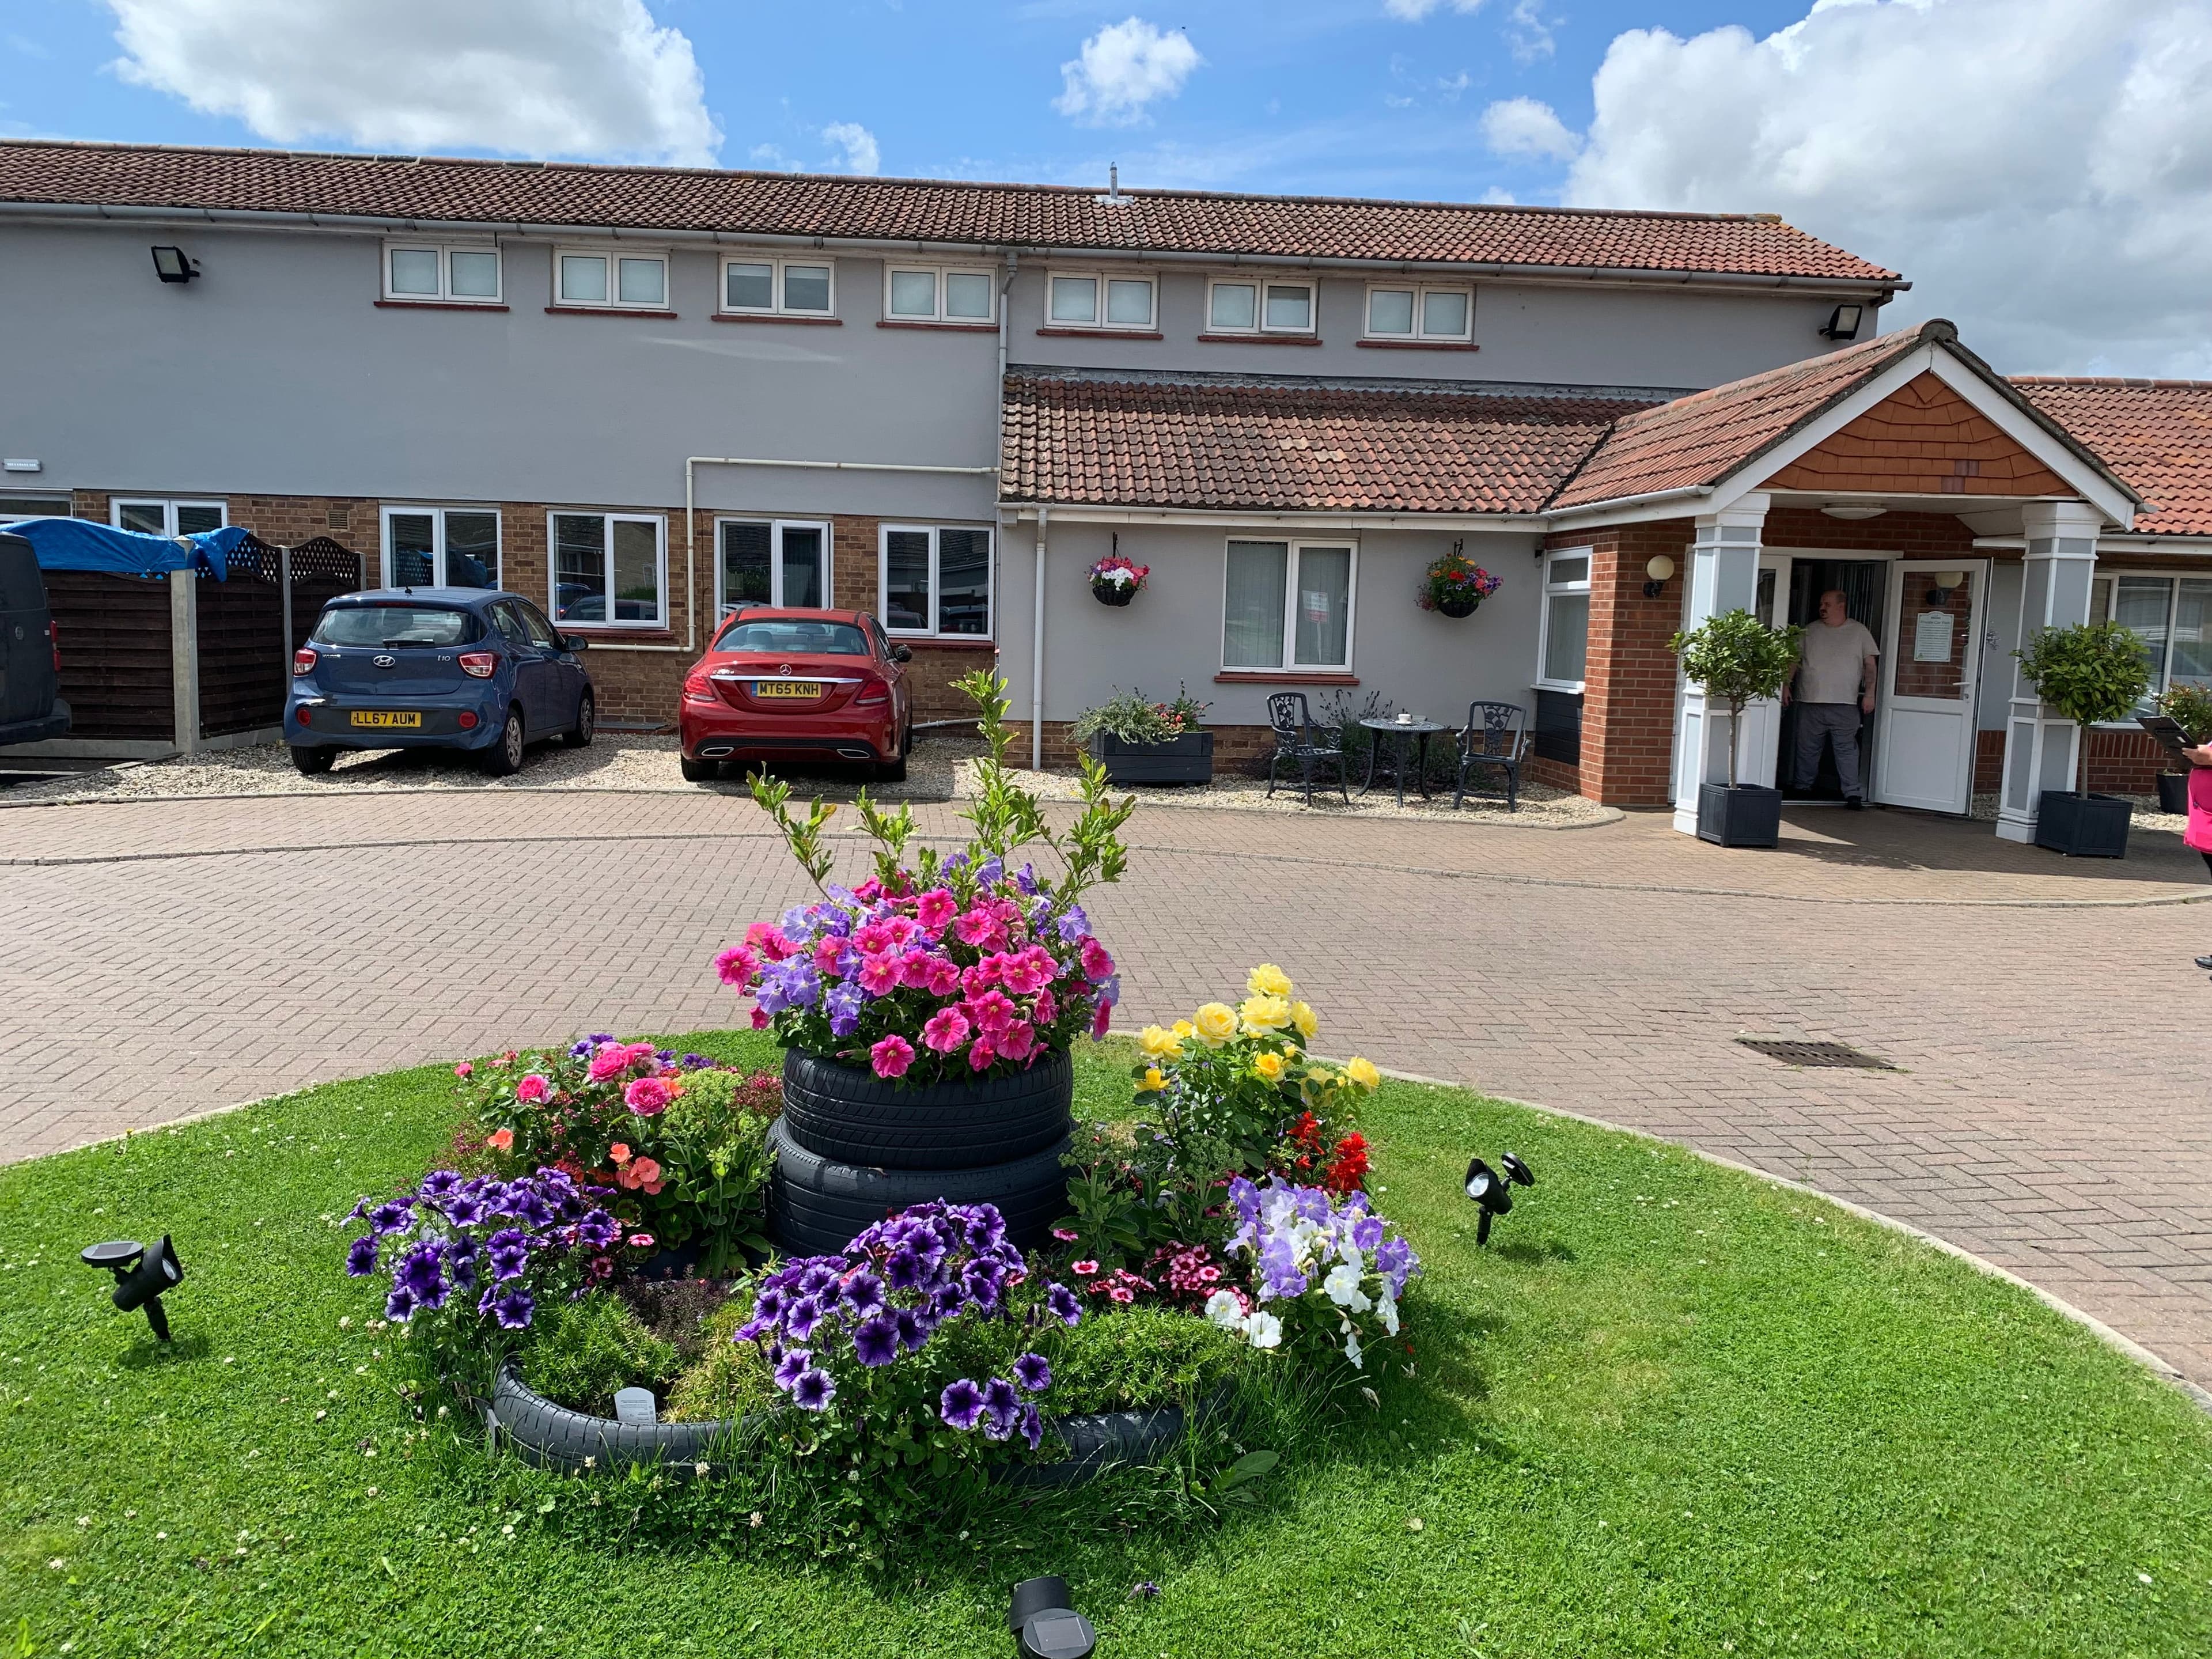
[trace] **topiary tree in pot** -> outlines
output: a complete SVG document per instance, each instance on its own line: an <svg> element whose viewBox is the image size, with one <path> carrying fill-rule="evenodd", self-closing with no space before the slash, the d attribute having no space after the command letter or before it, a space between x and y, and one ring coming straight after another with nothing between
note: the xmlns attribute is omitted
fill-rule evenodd
<svg viewBox="0 0 2212 1659"><path fill-rule="evenodd" d="M2036 844L2075 855L2118 857L2124 855L2131 805L2119 797L2093 795L2087 786L2088 729L2096 724L2124 720L2132 714L2151 684L2149 652L2134 631L2118 621L2042 629L2016 654L2023 678L2034 687L2039 698L2079 727L2074 791L2045 790L2040 799Z"/></svg>
<svg viewBox="0 0 2212 1659"><path fill-rule="evenodd" d="M1709 699L1726 704L1730 717L1727 787L1701 785L1698 811L1698 837L1725 846L1775 846L1778 842L1780 792L1763 787L1738 784L1741 716L1748 703L1776 696L1796 668L1803 632L1800 628L1769 629L1748 611L1739 609L1714 615L1692 631L1676 633L1669 642L1688 679L1703 686Z"/></svg>

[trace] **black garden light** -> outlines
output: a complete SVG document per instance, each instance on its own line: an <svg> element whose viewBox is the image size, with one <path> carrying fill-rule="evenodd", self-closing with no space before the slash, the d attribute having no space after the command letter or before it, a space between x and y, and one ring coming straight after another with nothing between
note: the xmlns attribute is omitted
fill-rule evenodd
<svg viewBox="0 0 2212 1659"><path fill-rule="evenodd" d="M1466 1194L1478 1206L1480 1215L1477 1239L1478 1246L1486 1244L1493 1218L1510 1212L1512 1207L1510 1191L1512 1185L1534 1186L1535 1178L1527 1164L1515 1153L1509 1152L1501 1156L1502 1172L1494 1170L1480 1157L1471 1158L1465 1181Z"/></svg>
<svg viewBox="0 0 2212 1659"><path fill-rule="evenodd" d="M1009 1624L1017 1638L1017 1651L1022 1659L1088 1659L1097 1647L1097 1633L1086 1618L1069 1607L1071 1596L1066 1580L1055 1575L1020 1581L1012 1590Z"/></svg>
<svg viewBox="0 0 2212 1659"><path fill-rule="evenodd" d="M155 245L150 250L159 280L165 284L188 284L198 273L198 264L186 255L181 248L172 245Z"/></svg>
<svg viewBox="0 0 2212 1659"><path fill-rule="evenodd" d="M125 1312L143 1307L157 1340L166 1343L172 1339L161 1297L180 1283L185 1273L167 1234L152 1248L134 1241L110 1241L87 1247L80 1257L88 1266L112 1271L117 1281L112 1297L115 1307Z"/></svg>

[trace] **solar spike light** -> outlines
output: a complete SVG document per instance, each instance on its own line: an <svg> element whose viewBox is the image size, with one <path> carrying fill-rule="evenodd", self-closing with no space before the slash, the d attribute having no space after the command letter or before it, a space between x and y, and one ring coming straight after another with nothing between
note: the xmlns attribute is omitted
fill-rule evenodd
<svg viewBox="0 0 2212 1659"><path fill-rule="evenodd" d="M143 1308L157 1341L167 1343L172 1338L161 1297L180 1283L185 1273L168 1235L150 1247L129 1240L103 1242L84 1249L80 1257L88 1266L111 1270L117 1281L112 1297L115 1306L125 1312Z"/></svg>
<svg viewBox="0 0 2212 1659"><path fill-rule="evenodd" d="M1097 1632L1085 1618L1068 1607L1071 1596L1066 1580L1055 1575L1022 1580L1012 1588L1008 1625L1016 1636L1019 1659L1089 1659L1097 1648Z"/></svg>
<svg viewBox="0 0 2212 1659"><path fill-rule="evenodd" d="M1510 1152L1501 1155L1502 1171L1495 1170L1479 1156L1471 1158L1465 1181L1465 1189L1469 1199L1478 1206L1480 1214L1477 1239L1478 1246L1486 1244L1493 1218L1510 1212L1512 1207L1510 1188L1514 1185L1534 1186L1534 1174L1518 1155Z"/></svg>

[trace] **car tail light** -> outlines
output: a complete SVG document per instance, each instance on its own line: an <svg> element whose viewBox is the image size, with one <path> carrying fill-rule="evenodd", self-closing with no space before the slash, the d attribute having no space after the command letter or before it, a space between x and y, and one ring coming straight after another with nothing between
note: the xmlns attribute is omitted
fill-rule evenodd
<svg viewBox="0 0 2212 1659"><path fill-rule="evenodd" d="M499 659L496 653L491 652L466 652L459 654L458 661L464 672L471 677L482 679L492 678Z"/></svg>
<svg viewBox="0 0 2212 1659"><path fill-rule="evenodd" d="M318 662L318 653L311 648L302 647L295 652L293 659L292 672L295 676L303 676L312 672Z"/></svg>
<svg viewBox="0 0 2212 1659"><path fill-rule="evenodd" d="M53 670L58 677L61 671L62 662L58 642L58 622L50 619L48 626Z"/></svg>
<svg viewBox="0 0 2212 1659"><path fill-rule="evenodd" d="M702 702L718 701L704 669L696 669L687 677L683 688L683 694L687 699Z"/></svg>
<svg viewBox="0 0 2212 1659"><path fill-rule="evenodd" d="M478 723L478 716L472 711L465 710L459 713L458 722L462 730L474 730Z"/></svg>
<svg viewBox="0 0 2212 1659"><path fill-rule="evenodd" d="M854 707L880 706L888 702L890 696L889 687L881 682L875 682L866 686L855 699Z"/></svg>

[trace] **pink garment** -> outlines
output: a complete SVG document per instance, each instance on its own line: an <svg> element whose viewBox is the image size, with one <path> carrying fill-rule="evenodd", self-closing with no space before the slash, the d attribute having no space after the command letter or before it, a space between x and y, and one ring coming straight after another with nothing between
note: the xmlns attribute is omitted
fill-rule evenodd
<svg viewBox="0 0 2212 1659"><path fill-rule="evenodd" d="M2183 839L2187 846L2201 852L2212 853L2212 768L2191 767L2189 781L2187 823Z"/></svg>

